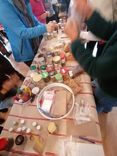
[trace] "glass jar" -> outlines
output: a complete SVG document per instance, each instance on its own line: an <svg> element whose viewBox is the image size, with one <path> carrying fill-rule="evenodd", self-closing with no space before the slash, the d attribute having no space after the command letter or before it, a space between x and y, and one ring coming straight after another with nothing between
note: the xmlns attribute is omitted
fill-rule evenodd
<svg viewBox="0 0 117 156"><path fill-rule="evenodd" d="M53 37L55 37L56 38L58 34L57 31L53 31Z"/></svg>
<svg viewBox="0 0 117 156"><path fill-rule="evenodd" d="M39 57L38 60L40 66L45 65L46 64L45 59L44 57Z"/></svg>
<svg viewBox="0 0 117 156"><path fill-rule="evenodd" d="M53 75L54 77L55 71L53 64L48 64L46 70L49 74L49 75L52 79Z"/></svg>
<svg viewBox="0 0 117 156"><path fill-rule="evenodd" d="M61 59L60 56L54 56L53 59L53 63L56 64L60 64Z"/></svg>
<svg viewBox="0 0 117 156"><path fill-rule="evenodd" d="M52 58L52 53L51 52L47 52L46 57L46 63L48 64L52 64L53 56Z"/></svg>
<svg viewBox="0 0 117 156"><path fill-rule="evenodd" d="M43 72L42 75L43 80L47 83L49 82L50 78L48 72Z"/></svg>
<svg viewBox="0 0 117 156"><path fill-rule="evenodd" d="M57 73L55 76L55 78L59 83L63 82L63 78L61 73Z"/></svg>
<svg viewBox="0 0 117 156"><path fill-rule="evenodd" d="M46 72L46 67L48 66L45 65L44 65L40 66L41 73L42 72Z"/></svg>
<svg viewBox="0 0 117 156"><path fill-rule="evenodd" d="M64 66L66 61L66 58L64 53L61 53L60 58L61 56L61 65Z"/></svg>

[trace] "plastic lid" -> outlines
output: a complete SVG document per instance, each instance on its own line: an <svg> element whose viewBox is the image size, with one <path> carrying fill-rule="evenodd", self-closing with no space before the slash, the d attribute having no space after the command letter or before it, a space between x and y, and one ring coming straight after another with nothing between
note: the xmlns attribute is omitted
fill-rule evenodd
<svg viewBox="0 0 117 156"><path fill-rule="evenodd" d="M39 62L41 62L45 61L45 58L44 57L40 57L39 60Z"/></svg>
<svg viewBox="0 0 117 156"><path fill-rule="evenodd" d="M55 75L56 80L61 80L62 78L62 74L59 73Z"/></svg>
<svg viewBox="0 0 117 156"><path fill-rule="evenodd" d="M30 75L31 78L35 77L35 76L39 74L36 72L32 72Z"/></svg>
<svg viewBox="0 0 117 156"><path fill-rule="evenodd" d="M0 138L0 151L4 150L8 143L8 140L5 138Z"/></svg>
<svg viewBox="0 0 117 156"><path fill-rule="evenodd" d="M53 59L54 62L56 62L60 61L60 56L55 56Z"/></svg>
<svg viewBox="0 0 117 156"><path fill-rule="evenodd" d="M39 82L42 78L41 74L37 74L39 75L35 75L33 78L34 83L35 82Z"/></svg>
<svg viewBox="0 0 117 156"><path fill-rule="evenodd" d="M18 135L15 140L15 144L18 145L24 144L23 143L25 139L24 136L20 135Z"/></svg>
<svg viewBox="0 0 117 156"><path fill-rule="evenodd" d="M43 65L41 66L40 67L41 70L46 70L46 65Z"/></svg>
<svg viewBox="0 0 117 156"><path fill-rule="evenodd" d="M32 93L36 95L37 93L38 95L39 89L38 87L37 87L35 87L32 89Z"/></svg>
<svg viewBox="0 0 117 156"><path fill-rule="evenodd" d="M42 78L47 78L48 76L48 72L43 72L42 74Z"/></svg>
<svg viewBox="0 0 117 156"><path fill-rule="evenodd" d="M29 68L32 70L36 70L36 67L37 66L33 65Z"/></svg>
<svg viewBox="0 0 117 156"><path fill-rule="evenodd" d="M65 54L63 53L60 54L61 59L65 58Z"/></svg>

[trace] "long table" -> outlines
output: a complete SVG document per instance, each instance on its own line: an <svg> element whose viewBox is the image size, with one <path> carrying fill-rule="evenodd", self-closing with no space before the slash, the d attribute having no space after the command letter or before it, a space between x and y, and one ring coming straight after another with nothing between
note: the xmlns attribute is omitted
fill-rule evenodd
<svg viewBox="0 0 117 156"><path fill-rule="evenodd" d="M85 136L93 141L97 144L101 144L102 146L102 139L100 131L100 127L96 110L96 107L93 95L90 77L84 72L78 76L79 78L79 83L82 88L83 89L79 92L77 98L76 96L76 101L78 102L82 99L83 99L90 105L91 113L92 118L90 122L87 122L83 124L77 125L75 123L73 117L73 112L66 118L56 121L55 122L59 129L56 133L52 134L47 133L47 128L50 121L42 116L41 115L38 111L37 108L36 103L37 105L36 97L32 104L30 101L27 105L23 106L20 104L14 103L12 108L9 114L3 130L1 136L4 137L11 137L15 138L20 133L15 130L11 132L9 132L9 128L13 126L13 121L17 121L20 122L21 119L25 120L25 126L32 129L33 136L37 136L35 137L42 136L45 140L46 138L46 145L44 150L45 156L57 156L57 150L58 142L60 139L64 139L70 137L71 135L74 136ZM28 140L27 141L24 145L20 146L16 146L15 144L12 150L9 154L9 155L14 156L19 156L23 155L30 156L39 156L39 155L33 148L34 142L30 140L30 134L26 134L24 131L23 134L27 136ZM61 38L59 37L60 38L53 39L42 43L43 46L50 47L48 46L53 47L54 44L58 42L58 40L63 40L62 36ZM41 130L39 131L32 127L32 122L33 122L36 121L40 126L41 124ZM38 62L38 54L34 57L34 62ZM26 79L29 79L31 71L29 71L27 75ZM7 156L6 152L3 152L3 155ZM19 124L19 125L17 127L21 125Z"/></svg>

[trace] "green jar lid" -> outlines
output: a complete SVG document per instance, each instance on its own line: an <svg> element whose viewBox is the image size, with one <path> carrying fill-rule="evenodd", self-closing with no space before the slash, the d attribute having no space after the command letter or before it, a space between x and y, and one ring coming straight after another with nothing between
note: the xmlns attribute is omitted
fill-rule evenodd
<svg viewBox="0 0 117 156"><path fill-rule="evenodd" d="M55 75L56 80L61 80L62 78L62 74L59 73Z"/></svg>
<svg viewBox="0 0 117 156"><path fill-rule="evenodd" d="M41 70L46 70L47 65L46 67L46 65L43 65L41 66L40 67Z"/></svg>
<svg viewBox="0 0 117 156"><path fill-rule="evenodd" d="M42 74L42 78L47 78L49 76L48 72L43 72Z"/></svg>
<svg viewBox="0 0 117 156"><path fill-rule="evenodd" d="M36 70L36 67L37 66L33 65L29 68L32 70Z"/></svg>

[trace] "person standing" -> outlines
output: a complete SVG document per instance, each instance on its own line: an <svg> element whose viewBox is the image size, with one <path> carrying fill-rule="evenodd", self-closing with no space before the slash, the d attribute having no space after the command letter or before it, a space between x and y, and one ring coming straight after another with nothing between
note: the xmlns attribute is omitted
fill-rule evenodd
<svg viewBox="0 0 117 156"><path fill-rule="evenodd" d="M49 15L49 12L46 11L44 1L42 0L30 0L31 5L32 9L33 12L36 17L40 22L45 24L46 23L46 19Z"/></svg>
<svg viewBox="0 0 117 156"><path fill-rule="evenodd" d="M92 51L90 48L86 48L83 43L79 36L80 32L80 30L78 27L78 22L76 25L76 23L72 18L68 19L65 30L72 42L72 46L71 44L73 54L76 59L88 74L94 79L95 79L95 86L94 93L96 101L97 107L97 111L100 112L104 112L106 113L111 111L112 107L116 106L117 108L117 80L116 82L117 76L117 70L116 66L117 60L117 55L116 51L117 47L117 22L113 22L107 21L86 1L88 0L77 0L79 1L75 1L75 6L74 6L76 10L83 18L89 30L95 35L105 41L106 41L104 47L100 53L101 54L94 57L93 58ZM73 29L70 28L72 27Z"/></svg>
<svg viewBox="0 0 117 156"><path fill-rule="evenodd" d="M38 49L40 43L40 39L39 37L48 31L49 32L53 31L55 27L55 24L51 22L46 25L39 22L33 14L32 11L31 7L30 2L29 0L4 0L0 2L0 22L3 26L10 42L14 57L17 62L24 62L28 65L30 65Z"/></svg>
<svg viewBox="0 0 117 156"><path fill-rule="evenodd" d="M55 21L57 21L57 17L54 10L52 2L52 0L44 0L45 6L46 9L49 13L48 17L46 19L47 23L54 20Z"/></svg>

